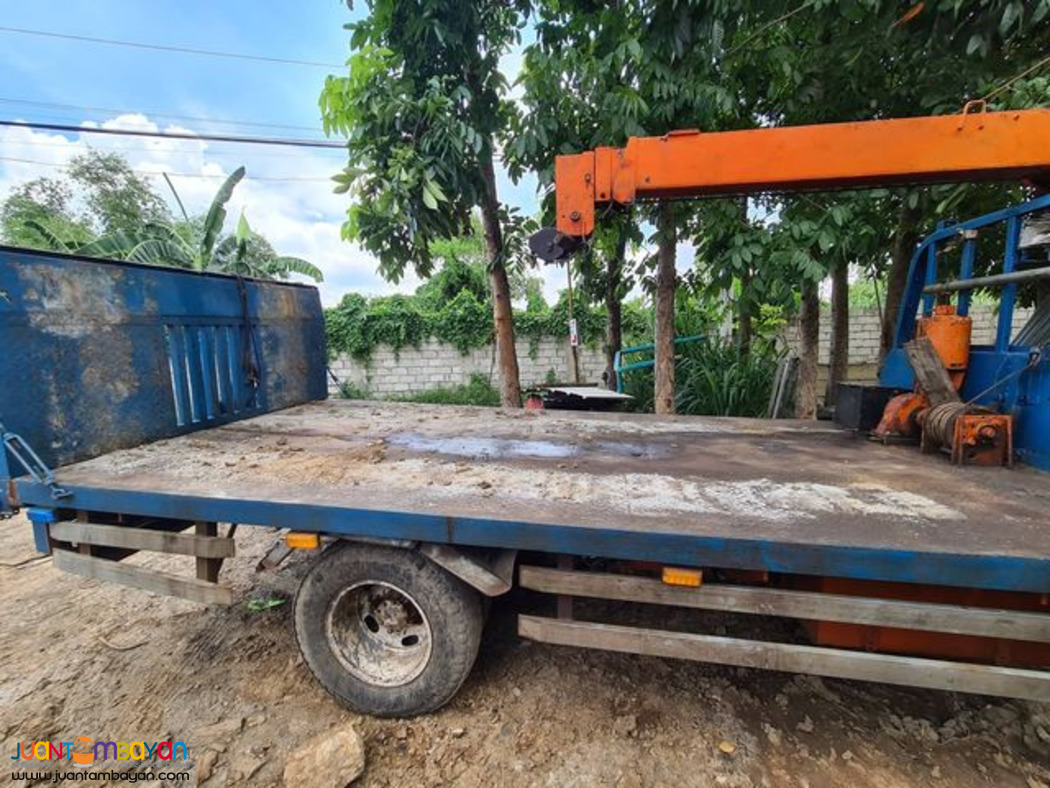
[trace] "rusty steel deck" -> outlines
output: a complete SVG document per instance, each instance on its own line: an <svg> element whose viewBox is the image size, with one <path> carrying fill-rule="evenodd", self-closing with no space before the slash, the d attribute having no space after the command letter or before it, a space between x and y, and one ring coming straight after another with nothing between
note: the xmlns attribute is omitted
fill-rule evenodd
<svg viewBox="0 0 1050 788"><path fill-rule="evenodd" d="M57 479L74 497L61 505L77 509L291 527L337 534L419 540L704 565L1050 593L1050 476L1027 469L955 468L943 456L924 456L915 448L877 445L822 423L702 418L666 418L619 414L539 413L327 400L107 455L59 469ZM53 507L47 489L23 479L17 487L23 503Z"/></svg>

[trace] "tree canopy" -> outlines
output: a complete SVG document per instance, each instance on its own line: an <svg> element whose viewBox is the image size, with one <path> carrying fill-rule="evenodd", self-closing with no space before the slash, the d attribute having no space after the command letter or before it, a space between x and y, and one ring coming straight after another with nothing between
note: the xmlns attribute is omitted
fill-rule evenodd
<svg viewBox="0 0 1050 788"><path fill-rule="evenodd" d="M348 141L348 165L336 178L339 190L353 195L342 235L358 241L378 258L380 271L389 281L398 281L410 265L423 278L432 272L431 243L470 234L474 210L479 213L485 244L495 331L499 351L501 400L505 406L521 406L508 268L516 245L506 242L519 222L498 199L494 160L508 123L507 82L499 68L500 57L519 39L529 5L523 0L369 0L369 16L349 26L351 52L348 75L328 77L319 100L326 131L343 133Z"/></svg>
<svg viewBox="0 0 1050 788"><path fill-rule="evenodd" d="M512 178L535 172L544 193L542 213L550 224L553 206L549 189L556 155L622 144L632 135L660 135L683 127L714 131L952 113L969 101L985 98L992 108L1047 105L1050 83L1041 70L1050 39L1050 0L945 0L905 3L894 0L799 0L789 6L768 0L611 0L539 0L501 3L442 0L372 0L367 18L350 26L349 74L328 79L321 100L327 130L348 136L349 159L336 187L352 197L343 233L377 254L383 275L396 282L409 267L425 278L433 272L434 241L471 235L473 213L480 211L489 271L505 271L515 256L505 237L514 216L496 201L492 167L497 151ZM1022 186L918 186L828 194L770 195L674 204L669 201L601 212L597 230L573 265L586 301L603 300L609 324L605 340L611 354L621 343L617 305L636 284L655 297L657 408L673 409L675 312L678 288L704 303L704 314L731 314L739 354L748 354L756 324L769 308L801 311L806 324L803 377L815 386L819 282L832 275L837 313L848 308L851 271L885 286L876 296L887 327L893 325L909 258L920 233L942 219L984 212L1024 196ZM523 68L512 92L499 69L499 57L520 43L523 24L531 25L535 38L523 48ZM696 270L682 277L676 271L676 246L683 241L696 249Z"/></svg>

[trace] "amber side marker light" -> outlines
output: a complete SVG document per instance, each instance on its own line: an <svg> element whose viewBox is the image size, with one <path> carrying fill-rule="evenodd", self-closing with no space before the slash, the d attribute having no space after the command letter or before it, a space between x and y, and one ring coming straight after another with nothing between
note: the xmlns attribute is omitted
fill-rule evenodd
<svg viewBox="0 0 1050 788"><path fill-rule="evenodd" d="M320 536L314 533L294 532L289 532L285 538L287 546L292 549L315 549L320 547Z"/></svg>
<svg viewBox="0 0 1050 788"><path fill-rule="evenodd" d="M663 567L662 572L662 582L667 585L687 587L701 587L703 576L702 570L673 567Z"/></svg>

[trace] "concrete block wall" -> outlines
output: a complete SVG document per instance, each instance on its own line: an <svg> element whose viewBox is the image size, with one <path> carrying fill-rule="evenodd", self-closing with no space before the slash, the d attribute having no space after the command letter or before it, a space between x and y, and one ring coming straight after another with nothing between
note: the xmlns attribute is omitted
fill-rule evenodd
<svg viewBox="0 0 1050 788"><path fill-rule="evenodd" d="M473 374L481 374L495 385L499 376L494 345L463 354L451 346L429 338L417 348L407 347L396 353L387 346L378 347L367 365L342 355L331 362L331 369L339 379L351 383L377 397L405 396L440 387L449 387L469 383ZM526 387L546 383L551 369L558 383L572 383L573 377L569 346L565 340L549 338L538 343L534 350L528 341L518 342L517 351L522 385ZM850 315L849 379L859 382L873 382L877 375L880 329L879 315L876 310L854 310ZM582 346L579 350L581 382L594 384L600 381L606 366L602 348ZM974 323L973 338L975 344L993 343L998 319L995 310L989 307L976 307L970 311ZM822 316L820 330L820 362L823 371L828 363L830 339L830 316L826 311ZM788 347L796 353L799 345L798 323L792 321L783 328L782 335ZM1014 334L1018 331L1031 314L1031 310L1017 309L1014 316ZM336 386L330 382L330 393L336 394Z"/></svg>
<svg viewBox="0 0 1050 788"><path fill-rule="evenodd" d="M877 310L853 310L850 315L849 342L849 379L860 382L873 382L877 377L881 324ZM994 308L987 306L977 306L970 309L973 326L972 340L974 344L994 344L998 321L998 313ZM830 313L825 310L821 313L819 362L823 368L829 365L831 321ZM797 321L792 321L783 328L782 335L791 352L797 352L800 345L800 335ZM1016 309L1013 318L1013 334L1017 333L1031 315L1031 309Z"/></svg>
<svg viewBox="0 0 1050 788"><path fill-rule="evenodd" d="M472 350L465 354L451 346L429 338L418 347L402 348L398 354L386 346L377 347L369 363L361 363L343 354L332 361L329 366L337 377L379 398L403 396L438 388L445 388L469 383L473 374L480 374L497 386L498 366L495 345ZM566 340L544 339L533 348L527 340L516 343L522 386L545 384L551 371L558 382L571 384L573 377L570 350ZM581 381L585 383L598 383L606 366L601 348L582 346L579 350ZM336 394L336 385L330 380L330 393Z"/></svg>

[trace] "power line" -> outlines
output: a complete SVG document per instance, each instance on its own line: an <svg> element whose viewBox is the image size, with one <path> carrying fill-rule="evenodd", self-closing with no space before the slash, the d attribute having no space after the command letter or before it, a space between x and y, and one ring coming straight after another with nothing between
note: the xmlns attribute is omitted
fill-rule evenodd
<svg viewBox="0 0 1050 788"><path fill-rule="evenodd" d="M250 126L254 127L280 129L311 131L322 131L318 127L310 126L254 121L223 119L185 115L140 109L136 110L131 110L101 107L85 106L0 97L0 103L13 104L43 108L48 108L74 111L108 113L119 115L124 114L141 114L153 117L228 125Z"/></svg>
<svg viewBox="0 0 1050 788"><path fill-rule="evenodd" d="M308 154L302 153L270 150L260 151L248 151L242 148L235 152L212 147L209 152L216 156L234 156L253 159L262 158L297 159L301 161L308 156L319 156L327 154L340 154L339 150L324 150ZM87 144L90 148L104 152L118 153L137 152L157 154L167 152L185 154L191 154L197 151L175 147L168 149L161 149L139 145L129 144L121 140L114 140L114 144ZM5 139L2 143L4 147L13 146L40 148L66 148L80 144L79 141L72 141L65 138L61 141L51 138L47 139L27 139L23 140ZM223 145L228 143L217 143L217 145Z"/></svg>
<svg viewBox="0 0 1050 788"><path fill-rule="evenodd" d="M191 140L308 148L341 149L347 147L345 142L289 138L202 134L177 132L157 132L141 130L93 128L63 124L0 120L0 127L19 127L70 133L154 138Z"/></svg>
<svg viewBox="0 0 1050 788"><path fill-rule="evenodd" d="M162 172L156 171L132 170L135 174L146 176L161 176L166 174L170 177L199 178L227 178L229 174L184 173L164 171ZM324 177L296 176L283 177L255 176L248 175L247 178L252 180L270 182L328 182L332 179ZM0 161L50 167L64 170L69 169L69 165L56 162L46 162L14 157L0 156Z"/></svg>
<svg viewBox="0 0 1050 788"><path fill-rule="evenodd" d="M289 58L284 58L183 47L95 37L12 27L0 26L0 32L83 42L149 50L262 62L323 68L343 68L345 64L337 64Z"/></svg>

